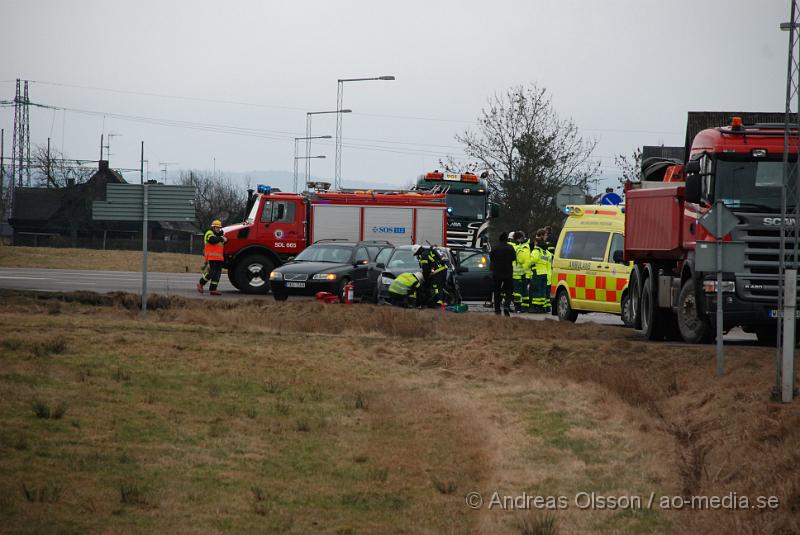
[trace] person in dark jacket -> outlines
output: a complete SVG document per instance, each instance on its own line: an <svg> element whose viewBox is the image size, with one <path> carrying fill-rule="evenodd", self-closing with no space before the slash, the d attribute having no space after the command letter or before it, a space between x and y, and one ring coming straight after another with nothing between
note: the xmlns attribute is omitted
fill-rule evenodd
<svg viewBox="0 0 800 535"><path fill-rule="evenodd" d="M501 312L501 297L503 305L503 311L506 316L510 316L510 308L513 296L513 264L516 259L516 252L514 248L507 243L508 239L508 233L503 232L499 237L499 241L493 245L490 254L490 259L493 276L493 295L495 314L499 315Z"/></svg>

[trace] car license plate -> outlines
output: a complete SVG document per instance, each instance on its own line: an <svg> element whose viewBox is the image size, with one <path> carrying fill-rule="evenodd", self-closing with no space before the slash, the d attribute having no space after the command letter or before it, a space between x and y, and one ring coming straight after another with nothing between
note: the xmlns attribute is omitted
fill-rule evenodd
<svg viewBox="0 0 800 535"><path fill-rule="evenodd" d="M292 288L305 288L305 282L286 282L286 286Z"/></svg>
<svg viewBox="0 0 800 535"><path fill-rule="evenodd" d="M774 309L770 309L768 312L768 317L772 318L776 318L783 317L783 312L780 310ZM795 317L800 320L800 310L796 309L795 313Z"/></svg>

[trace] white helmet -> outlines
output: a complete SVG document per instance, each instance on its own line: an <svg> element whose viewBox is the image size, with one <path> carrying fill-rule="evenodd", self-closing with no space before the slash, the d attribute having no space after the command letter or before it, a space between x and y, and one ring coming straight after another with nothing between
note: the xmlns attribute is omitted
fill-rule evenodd
<svg viewBox="0 0 800 535"><path fill-rule="evenodd" d="M421 245L417 244L416 244L412 246L411 250L413 255L416 256L419 252L422 247Z"/></svg>
<svg viewBox="0 0 800 535"><path fill-rule="evenodd" d="M515 237L515 232L509 232L508 235L508 241L514 241Z"/></svg>
<svg viewBox="0 0 800 535"><path fill-rule="evenodd" d="M423 281L423 276L422 272L418 272L420 271L416 272L415 271L414 275L421 284Z"/></svg>

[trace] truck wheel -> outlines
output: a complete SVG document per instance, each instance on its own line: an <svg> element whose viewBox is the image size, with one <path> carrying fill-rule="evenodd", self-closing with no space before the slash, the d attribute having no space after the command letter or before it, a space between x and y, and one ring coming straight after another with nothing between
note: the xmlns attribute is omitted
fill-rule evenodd
<svg viewBox="0 0 800 535"><path fill-rule="evenodd" d="M241 291L241 288L237 278L236 277L234 273L234 270L229 269L227 272L227 275L230 282L236 289Z"/></svg>
<svg viewBox="0 0 800 535"><path fill-rule="evenodd" d="M639 278L636 270L632 270L629 284L628 293L631 299L631 309L633 322L631 326L635 329L642 330L641 296Z"/></svg>
<svg viewBox="0 0 800 535"><path fill-rule="evenodd" d="M269 275L274 267L272 261L266 256L259 254L254 254L241 259L236 265L234 269L234 277L240 284L240 290L245 293L250 294L265 294L269 292Z"/></svg>
<svg viewBox="0 0 800 535"><path fill-rule="evenodd" d="M634 327L635 321L634 322L633 303L630 291L626 291L623 295L620 304L621 318L623 322L626 327Z"/></svg>
<svg viewBox="0 0 800 535"><path fill-rule="evenodd" d="M653 298L652 291L652 277L648 277L645 281L643 287L640 301L641 307L640 311L643 333L648 340L655 341L662 341L665 337L666 324L669 319L664 312L658 308Z"/></svg>
<svg viewBox="0 0 800 535"><path fill-rule="evenodd" d="M711 333L711 329L710 324L705 316L700 313L696 300L695 287L693 282L690 278L683 285L679 294L677 317L680 334L684 341L688 343L706 343L710 341Z"/></svg>
<svg viewBox="0 0 800 535"><path fill-rule="evenodd" d="M575 322L578 315L571 307L568 294L562 287L558 292L556 300L556 308L559 321L564 321Z"/></svg>

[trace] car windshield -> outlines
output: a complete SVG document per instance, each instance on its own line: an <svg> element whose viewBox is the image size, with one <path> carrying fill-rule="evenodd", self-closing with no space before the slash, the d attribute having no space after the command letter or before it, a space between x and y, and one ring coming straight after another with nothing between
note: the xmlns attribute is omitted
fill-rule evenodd
<svg viewBox="0 0 800 535"><path fill-rule="evenodd" d="M414 257L412 251L409 249L395 249L394 253L387 265L387 269L405 271L416 271L420 269L419 263L416 257Z"/></svg>
<svg viewBox="0 0 800 535"><path fill-rule="evenodd" d="M451 193L447 195L448 214L452 217L464 218L472 220L484 220L486 209L486 198L484 194L463 194Z"/></svg>
<svg viewBox="0 0 800 535"><path fill-rule="evenodd" d="M307 248L295 257L294 261L315 262L348 263L350 259L352 251L352 247L329 245L314 245Z"/></svg>
<svg viewBox="0 0 800 535"><path fill-rule="evenodd" d="M717 197L729 208L739 211L748 211L755 212L762 211L775 212L780 211L783 180L783 161L769 160L730 160L718 159L716 165L715 180Z"/></svg>

